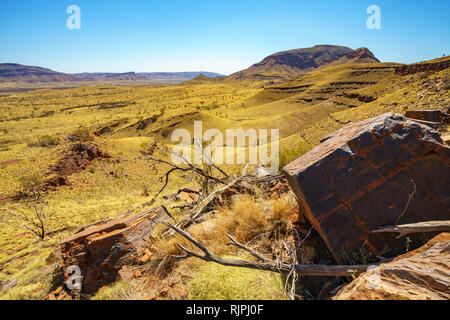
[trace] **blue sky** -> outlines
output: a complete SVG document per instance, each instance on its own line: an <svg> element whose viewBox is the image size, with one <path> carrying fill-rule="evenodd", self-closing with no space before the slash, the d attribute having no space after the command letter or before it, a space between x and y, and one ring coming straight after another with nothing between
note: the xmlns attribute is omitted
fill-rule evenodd
<svg viewBox="0 0 450 320"><path fill-rule="evenodd" d="M10 62L47 67L61 72L119 72L134 71L138 72L167 71L210 71L228 74L247 67L268 55L280 51L322 44L346 45L352 48L367 47L382 61L409 63L435 58L450 53L450 0L414 1L392 0L307 0L227 0L127 0L1 0L0 5L0 62ZM374 4L381 8L381 30L370 30L366 27L367 7ZM78 5L81 10L81 30L69 30L66 26L67 15L66 8L70 5Z"/></svg>

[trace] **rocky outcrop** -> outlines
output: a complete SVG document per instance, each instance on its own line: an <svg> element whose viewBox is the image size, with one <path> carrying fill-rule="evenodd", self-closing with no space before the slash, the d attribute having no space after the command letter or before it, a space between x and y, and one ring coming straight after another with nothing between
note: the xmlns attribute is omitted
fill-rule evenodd
<svg viewBox="0 0 450 320"><path fill-rule="evenodd" d="M80 171L84 170L89 165L91 161L97 158L111 158L111 156L105 153L96 145L89 143L77 143L72 146L70 150L64 154L64 155L52 169L51 172L61 176L67 176Z"/></svg>
<svg viewBox="0 0 450 320"><path fill-rule="evenodd" d="M325 67L347 64L370 63L378 63L380 62L369 49L365 48L358 48L358 49L350 51L342 57L330 63L325 65Z"/></svg>
<svg viewBox="0 0 450 320"><path fill-rule="evenodd" d="M50 169L49 175L52 175L45 183L42 190L54 189L57 187L70 185L69 176L75 173L85 170L94 159L101 158L111 158L111 156L100 149L97 145L90 143L80 143L82 142L73 144L70 150L66 151L58 162L52 167Z"/></svg>
<svg viewBox="0 0 450 320"><path fill-rule="evenodd" d="M450 67L450 59L448 60L441 61L437 62L425 63L420 63L400 66L395 68L395 74L404 75L412 74L422 72L437 72L446 69Z"/></svg>
<svg viewBox="0 0 450 320"><path fill-rule="evenodd" d="M421 237L416 235L408 236L409 242L384 234L373 234L369 231L388 225L404 224L435 220L447 220L450 216L450 148L443 143L439 133L428 126L397 114L388 113L365 121L347 126L330 136L320 145L287 166L283 170L295 194L301 210L322 238L338 263L352 263L359 260L364 256L395 256L403 252L406 245L414 249L424 243Z"/></svg>
<svg viewBox="0 0 450 320"><path fill-rule="evenodd" d="M433 122L445 124L449 124L450 122L450 115L439 110L413 110L409 111L406 111L405 116L408 118L424 121L431 122Z"/></svg>
<svg viewBox="0 0 450 320"><path fill-rule="evenodd" d="M352 282L339 291L332 299L337 300L450 300L450 233L443 233L431 240L425 245L418 249L398 257L391 262L382 264L361 275Z"/></svg>
<svg viewBox="0 0 450 320"><path fill-rule="evenodd" d="M81 291L85 293L92 293L103 286L116 280L117 273L124 265L131 264L138 264L142 256L146 254L146 242L150 237L155 228L155 223L153 219L157 220L161 220L169 222L172 218L167 211L165 207L161 206L140 213L133 216L112 220L102 222L82 228L79 232L61 242L61 249L64 271L64 276L67 282L69 277L68 270L68 266L77 266L81 269L82 282Z"/></svg>
<svg viewBox="0 0 450 320"><path fill-rule="evenodd" d="M370 96L365 96L358 93L345 93L345 92L341 95L345 97L345 98L354 99L358 99L358 101L366 103L369 103L374 101L378 99L377 98Z"/></svg>

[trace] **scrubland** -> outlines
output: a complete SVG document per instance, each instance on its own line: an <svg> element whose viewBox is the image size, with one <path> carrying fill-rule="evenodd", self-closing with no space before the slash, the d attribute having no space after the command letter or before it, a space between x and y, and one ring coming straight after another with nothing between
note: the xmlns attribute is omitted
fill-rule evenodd
<svg viewBox="0 0 450 320"><path fill-rule="evenodd" d="M17 279L18 285L6 293L0 293L1 299L40 299L57 286L61 275L55 255L59 248L59 242L85 224L136 212L146 206L163 184L158 178L165 169L164 165L152 166L142 158L145 151L155 143L162 147L171 147L170 135L175 128L185 128L192 132L194 120L203 120L204 129L215 128L223 131L230 128L280 129L281 164L285 165L318 144L321 138L350 122L354 122L387 112L403 112L407 110L442 109L450 104L448 69L433 73L419 73L402 76L393 74L394 64L373 64L343 65L317 69L287 83L272 85L266 82L247 82L229 81L166 85L115 86L109 85L2 93L0 99L0 281ZM261 203L245 197L241 202L222 208L212 220L198 225L193 230L196 237L215 249L216 254L237 256L238 252L224 245L224 233L232 233L241 242L253 241L259 234L267 235L256 240L255 246L264 252L270 252L270 243L287 233L289 208L287 199L271 199ZM44 210L52 214L48 224L49 235L42 241L29 232L17 227L9 212L31 212L26 200L26 193L34 181L43 181L51 176L53 167L67 152L73 142L68 138L81 131L89 137L90 141L112 157L94 159L87 168L67 176L71 184L51 188L41 193L45 203ZM229 270L225 267L209 265L196 261L185 267L186 283L191 298L284 298L282 280L273 275L255 276L258 271ZM174 237L173 241L152 244L159 252L152 261L156 265L163 263L167 269L173 261L163 261L165 255L176 252L175 242L183 240ZM129 284L119 284L113 289L99 293L97 298L136 298ZM173 192L186 185L192 185L193 178L188 174L177 174L165 193ZM261 296L242 289L254 286L267 289L269 282L273 290L261 290ZM230 287L222 291L214 289L214 276ZM242 171L240 166L223 166L231 174ZM154 204L164 204L171 208L171 200L160 199ZM174 209L175 216L179 218L184 213ZM240 279L235 283L225 279Z"/></svg>

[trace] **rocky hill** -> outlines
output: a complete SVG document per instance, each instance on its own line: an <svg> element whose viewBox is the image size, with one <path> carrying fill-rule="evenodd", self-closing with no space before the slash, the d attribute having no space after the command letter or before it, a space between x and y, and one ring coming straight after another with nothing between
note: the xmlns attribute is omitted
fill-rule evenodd
<svg viewBox="0 0 450 320"><path fill-rule="evenodd" d="M352 49L343 46L327 45L318 45L311 48L307 48L297 49L275 53L265 58L261 61L244 70L240 71L229 76L228 79L237 80L253 79L254 80L276 80L290 78L297 76L302 73L312 70L323 65L339 59L352 51Z"/></svg>
<svg viewBox="0 0 450 320"><path fill-rule="evenodd" d="M372 63L378 63L380 62L370 50L366 48L360 48L349 52L342 57L337 60L336 60L325 65L326 67L330 66L346 64Z"/></svg>

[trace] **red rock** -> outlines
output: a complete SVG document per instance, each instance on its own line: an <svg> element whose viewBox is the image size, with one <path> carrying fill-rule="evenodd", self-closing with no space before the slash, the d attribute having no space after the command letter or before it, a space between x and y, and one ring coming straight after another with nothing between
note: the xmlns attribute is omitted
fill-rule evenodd
<svg viewBox="0 0 450 320"><path fill-rule="evenodd" d="M50 301L56 300L56 298L54 294L52 293L48 295L45 299L46 300L52 300Z"/></svg>
<svg viewBox="0 0 450 320"><path fill-rule="evenodd" d="M56 175L47 180L46 185L44 188L52 187L69 186L70 184L70 183L67 177L65 176Z"/></svg>
<svg viewBox="0 0 450 320"><path fill-rule="evenodd" d="M177 199L184 200L190 202L194 202L198 200L199 196L200 190L194 188L184 187L178 191L178 192L176 196Z"/></svg>
<svg viewBox="0 0 450 320"><path fill-rule="evenodd" d="M430 240L427 244L418 249L395 258L392 262L381 264L379 268L375 268L361 275L338 292L332 299L337 300L450 300L450 233L443 233Z"/></svg>
<svg viewBox="0 0 450 320"><path fill-rule="evenodd" d="M144 264L149 261L151 256L151 252L147 249L145 249L144 254L139 260L138 263L139 264L141 265Z"/></svg>
<svg viewBox="0 0 450 320"><path fill-rule="evenodd" d="M394 235L371 234L371 230L390 225L450 219L450 148L443 143L439 133L428 126L408 119L401 115L389 113L345 127L330 136L321 144L283 169L303 213L324 241L338 263L352 263L354 257L358 258L364 250L373 256L382 254L388 257L398 255L404 251L405 239L396 240ZM423 243L418 235L410 235L412 249L416 248Z"/></svg>
<svg viewBox="0 0 450 320"><path fill-rule="evenodd" d="M446 69L450 67L450 60L445 60L445 61L426 63L418 63L409 65L405 65L398 67L395 68L395 74L406 75L421 72L437 72Z"/></svg>
<svg viewBox="0 0 450 320"><path fill-rule="evenodd" d="M123 266L118 272L117 274L117 278L121 280L128 280L132 278L133 277L133 273L131 271L127 266Z"/></svg>
<svg viewBox="0 0 450 320"><path fill-rule="evenodd" d="M137 264L140 257L144 254L147 242L155 227L154 219L168 221L173 219L164 207L160 206L129 217L125 217L113 220L104 221L99 223L82 228L79 232L61 242L61 250L62 254L65 280L68 280L67 268L72 265L80 266L82 279L82 292L87 293L91 293L96 291L103 286L115 281L119 270L125 265L132 264Z"/></svg>
<svg viewBox="0 0 450 320"><path fill-rule="evenodd" d="M450 115L438 110L420 110L416 111L408 111L404 114L407 118L419 120L423 121L432 122L449 123Z"/></svg>

